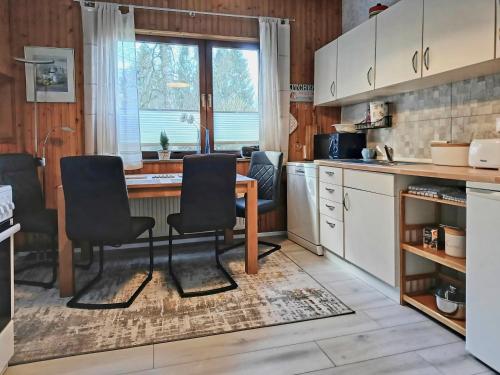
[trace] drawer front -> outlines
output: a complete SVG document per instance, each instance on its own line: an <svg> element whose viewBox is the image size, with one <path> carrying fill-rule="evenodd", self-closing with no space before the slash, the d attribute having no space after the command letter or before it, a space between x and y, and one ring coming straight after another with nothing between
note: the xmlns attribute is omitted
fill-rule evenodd
<svg viewBox="0 0 500 375"><path fill-rule="evenodd" d="M370 192L391 196L395 196L395 184L394 175L385 173L381 173L361 171L345 169L344 172L344 186L347 187Z"/></svg>
<svg viewBox="0 0 500 375"><path fill-rule="evenodd" d="M319 187L320 195L319 193L320 197L321 198L327 199L334 202L342 203L343 201L343 190L342 186L327 183L323 182L320 182Z"/></svg>
<svg viewBox="0 0 500 375"><path fill-rule="evenodd" d="M341 168L337 168L331 167L320 166L320 181L336 185L342 185L343 180L342 178L343 172Z"/></svg>
<svg viewBox="0 0 500 375"><path fill-rule="evenodd" d="M328 200L324 199L320 199L320 214L324 215L337 220L339 221L343 221L343 207L342 203L335 202Z"/></svg>
<svg viewBox="0 0 500 375"><path fill-rule="evenodd" d="M325 215L320 215L320 241L322 246L340 256L344 258L344 238L343 223L337 220L331 218Z"/></svg>

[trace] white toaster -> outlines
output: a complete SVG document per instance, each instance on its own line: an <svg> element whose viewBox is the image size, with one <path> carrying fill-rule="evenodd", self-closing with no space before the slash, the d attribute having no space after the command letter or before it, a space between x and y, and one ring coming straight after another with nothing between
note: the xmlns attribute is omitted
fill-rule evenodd
<svg viewBox="0 0 500 375"><path fill-rule="evenodd" d="M472 167L485 168L500 169L500 138L495 139L473 140L470 146L469 155L469 165Z"/></svg>

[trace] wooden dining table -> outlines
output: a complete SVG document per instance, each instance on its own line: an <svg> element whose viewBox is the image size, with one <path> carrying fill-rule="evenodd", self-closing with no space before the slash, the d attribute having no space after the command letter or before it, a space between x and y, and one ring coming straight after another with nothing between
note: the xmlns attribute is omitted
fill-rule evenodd
<svg viewBox="0 0 500 375"><path fill-rule="evenodd" d="M242 175L237 174L235 194L244 194L246 202L245 233L245 271L249 274L256 274L258 270L258 247L257 181ZM181 195L182 179L182 174L143 174L127 175L126 180L129 199L153 198L158 197L177 197ZM59 266L59 284L61 297L69 297L75 294L74 253L72 241L66 236L66 217L64 191L62 186L58 186L57 191Z"/></svg>

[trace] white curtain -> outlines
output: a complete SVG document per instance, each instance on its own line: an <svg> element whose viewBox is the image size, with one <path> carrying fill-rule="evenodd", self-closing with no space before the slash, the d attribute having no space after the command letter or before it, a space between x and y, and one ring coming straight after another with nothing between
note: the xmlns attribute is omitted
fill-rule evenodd
<svg viewBox="0 0 500 375"><path fill-rule="evenodd" d="M142 167L142 157L140 143L139 111L138 100L136 60L135 49L135 29L133 8L130 8L128 13L122 14L117 4L96 2L94 7L86 6L81 2L84 40L85 136L85 154L117 155L122 158L125 169L137 169Z"/></svg>
<svg viewBox="0 0 500 375"><path fill-rule="evenodd" d="M259 22L260 52L260 78L259 82L260 88L260 126L259 137L261 150L280 151L284 153L284 161L288 161L289 125L290 89L290 28L289 23L275 18L260 17Z"/></svg>

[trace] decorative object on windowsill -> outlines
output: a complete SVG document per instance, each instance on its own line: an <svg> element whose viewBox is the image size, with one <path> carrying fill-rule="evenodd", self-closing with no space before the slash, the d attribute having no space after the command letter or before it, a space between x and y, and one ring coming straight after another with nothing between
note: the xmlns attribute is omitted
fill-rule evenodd
<svg viewBox="0 0 500 375"><path fill-rule="evenodd" d="M158 156L159 160L166 160L170 159L170 155L171 153L169 149L169 139L167 135L165 130L162 130L160 134L160 140L161 150L158 151Z"/></svg>
<svg viewBox="0 0 500 375"><path fill-rule="evenodd" d="M26 78L26 93L28 102L35 102L35 96L38 102L75 102L75 87L74 50L70 48L63 48L41 47L26 46L24 49L25 53L25 59L17 59L18 61L25 62ZM41 60L43 63L36 62Z"/></svg>
<svg viewBox="0 0 500 375"><path fill-rule="evenodd" d="M388 8L389 7L380 3L377 3L376 5L369 8L369 18L371 18L375 16Z"/></svg>
<svg viewBox="0 0 500 375"><path fill-rule="evenodd" d="M200 124L197 127L193 114L189 114L183 113L181 116L180 121L182 122L186 122L187 124L195 126L196 130L197 130L198 140L197 152L201 154L201 144L200 146L201 140L200 142L201 134L201 129L202 127L205 131L204 153L206 154L210 154L210 132L208 128Z"/></svg>

